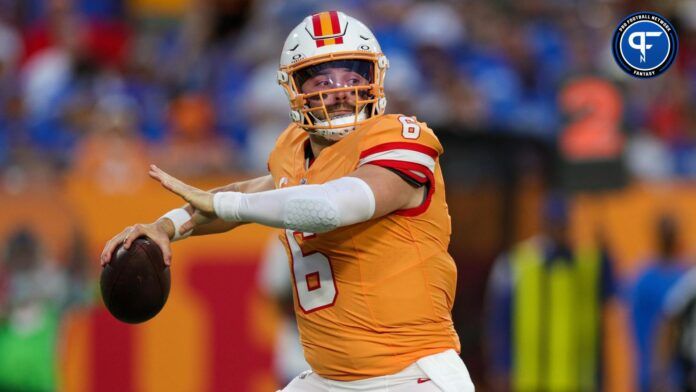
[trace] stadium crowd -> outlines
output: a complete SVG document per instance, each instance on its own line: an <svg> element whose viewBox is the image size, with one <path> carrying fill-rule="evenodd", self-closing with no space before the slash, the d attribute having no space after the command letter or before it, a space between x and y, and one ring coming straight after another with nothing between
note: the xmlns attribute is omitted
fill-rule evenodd
<svg viewBox="0 0 696 392"><path fill-rule="evenodd" d="M662 13L678 27L681 48L674 69L663 77L639 82L621 72L610 55L610 39L618 21L638 6L627 1L430 2L407 0L333 2L224 0L209 1L103 0L3 0L0 7L0 167L14 176L33 167L38 172L63 173L83 166L91 155L106 155L88 151L105 147L119 148L115 140L146 149L150 159L175 172L193 175L233 169L264 171L266 154L287 120L286 100L274 82L278 53L285 34L297 20L319 8L340 7L371 25L393 65L387 79L391 112L413 113L432 124L454 124L460 132L501 132L531 135L553 143L568 117L559 103L559 92L570 79L583 75L604 76L623 92L621 131L628 137L627 160L636 175L654 178L696 175L693 104L696 81L695 35L696 5L692 1L646 3L646 8ZM174 157L186 154L186 165Z"/></svg>

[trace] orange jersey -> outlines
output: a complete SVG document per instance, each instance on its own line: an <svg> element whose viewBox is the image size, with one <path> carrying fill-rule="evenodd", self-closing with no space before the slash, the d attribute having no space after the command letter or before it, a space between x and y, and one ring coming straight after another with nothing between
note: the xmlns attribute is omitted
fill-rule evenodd
<svg viewBox="0 0 696 392"><path fill-rule="evenodd" d="M443 149L432 130L408 116L385 115L370 120L331 146L324 148L308 169L305 156L308 133L293 124L283 132L269 158L269 168L277 188L302 184L319 184L348 175L361 165L370 164L386 167L428 187L427 196L421 207L397 211L386 216L319 234L284 231L281 237L288 251L294 286L294 300L297 320L306 359L317 374L329 379L348 381L397 373L422 357L453 348L459 352L459 340L450 317L456 286L456 266L447 251L451 230L443 180L438 158Z"/></svg>

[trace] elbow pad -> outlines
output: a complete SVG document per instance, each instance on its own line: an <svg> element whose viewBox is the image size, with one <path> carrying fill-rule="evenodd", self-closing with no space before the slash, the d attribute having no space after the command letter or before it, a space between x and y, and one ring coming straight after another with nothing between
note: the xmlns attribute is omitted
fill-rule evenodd
<svg viewBox="0 0 696 392"><path fill-rule="evenodd" d="M351 177L346 177L316 186L316 191L309 194L298 195L287 202L283 215L284 227L299 231L315 233L327 232L337 228L369 220L375 212L375 200L374 195L369 185L359 178Z"/></svg>

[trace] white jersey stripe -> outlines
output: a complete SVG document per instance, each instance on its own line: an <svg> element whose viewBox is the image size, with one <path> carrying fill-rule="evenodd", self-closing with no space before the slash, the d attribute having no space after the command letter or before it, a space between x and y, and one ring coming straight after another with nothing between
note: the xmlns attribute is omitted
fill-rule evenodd
<svg viewBox="0 0 696 392"><path fill-rule="evenodd" d="M419 164L427 167L430 171L434 173L435 167L435 160L427 154L407 149L393 149L387 151L379 152L366 156L359 160L359 167L370 162L381 160L388 160L401 161Z"/></svg>

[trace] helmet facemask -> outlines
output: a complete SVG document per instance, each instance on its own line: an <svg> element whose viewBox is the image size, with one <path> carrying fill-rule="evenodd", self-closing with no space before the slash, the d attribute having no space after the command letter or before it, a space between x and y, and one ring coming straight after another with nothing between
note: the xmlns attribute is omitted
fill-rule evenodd
<svg viewBox="0 0 696 392"><path fill-rule="evenodd" d="M338 140L352 131L360 124L368 119L382 114L386 105L383 84L387 63L385 57L366 53L345 53L324 56L295 64L280 72L279 80L290 100L292 120L310 133L320 135L331 140Z"/></svg>

